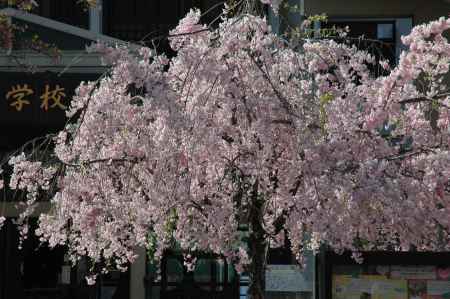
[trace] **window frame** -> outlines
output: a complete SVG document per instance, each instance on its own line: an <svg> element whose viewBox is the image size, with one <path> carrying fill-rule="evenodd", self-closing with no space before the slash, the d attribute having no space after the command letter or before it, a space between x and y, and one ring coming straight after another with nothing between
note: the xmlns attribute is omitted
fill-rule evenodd
<svg viewBox="0 0 450 299"><path fill-rule="evenodd" d="M384 17L361 17L355 16L349 17L333 16L329 16L328 19L329 22L350 22L354 23L361 22L373 22L379 24L394 23L393 33L394 35L393 39L395 44L395 63L397 64L402 51L408 48L401 42L401 37L410 33L414 24L413 23L413 16ZM314 24L320 29L320 22L319 24Z"/></svg>

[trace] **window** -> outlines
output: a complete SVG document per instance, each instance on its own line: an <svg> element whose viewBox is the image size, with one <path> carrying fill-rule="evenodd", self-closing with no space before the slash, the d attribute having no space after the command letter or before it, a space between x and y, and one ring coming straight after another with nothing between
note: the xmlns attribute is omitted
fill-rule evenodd
<svg viewBox="0 0 450 299"><path fill-rule="evenodd" d="M43 17L49 18L60 22L79 27L86 29L88 29L89 25L89 14L88 10L80 1L76 0L39 0L39 6L35 8L33 12Z"/></svg>
<svg viewBox="0 0 450 299"><path fill-rule="evenodd" d="M358 48L365 49L379 59L384 60L389 60L393 65L395 62L395 49L396 45L395 36L395 23L392 21L350 21L331 21L326 24L326 27L346 28L348 25L349 31L348 37L352 39L351 43L356 45Z"/></svg>
<svg viewBox="0 0 450 299"><path fill-rule="evenodd" d="M401 51L405 49L401 42L401 36L404 35L409 34L412 28L412 18L330 18L326 24L322 24L321 27L330 28L334 26L340 28L344 28L348 26L350 30L349 35L350 38L358 38L363 36L363 39L359 40L354 39L353 43L359 47L367 50L372 54L379 59L387 59L394 65L398 60Z"/></svg>
<svg viewBox="0 0 450 299"><path fill-rule="evenodd" d="M239 293L239 299L247 299L247 294L249 286L249 280L250 280L249 276L246 275L242 275L241 277L240 275Z"/></svg>
<svg viewBox="0 0 450 299"><path fill-rule="evenodd" d="M151 39L167 34L169 30L174 28L178 22L190 9L195 7L200 8L203 13L210 9L211 10L202 21L207 23L213 20L221 11L220 0L179 0L165 1L131 0L127 1L119 0L109 0L104 2L103 7L103 22L104 34L123 40L136 42L139 41L150 43ZM167 43L161 47L167 47Z"/></svg>
<svg viewBox="0 0 450 299"><path fill-rule="evenodd" d="M184 299L191 298L220 298L235 299L239 298L239 278L232 265L228 263L225 258L216 255L205 253L199 253L196 255L197 259L193 271L188 271L184 264L184 259L180 252L175 251L166 253L161 261L160 268L160 273L158 273L157 268L147 260L146 296L151 299L176 298ZM158 277L161 279L154 279Z"/></svg>

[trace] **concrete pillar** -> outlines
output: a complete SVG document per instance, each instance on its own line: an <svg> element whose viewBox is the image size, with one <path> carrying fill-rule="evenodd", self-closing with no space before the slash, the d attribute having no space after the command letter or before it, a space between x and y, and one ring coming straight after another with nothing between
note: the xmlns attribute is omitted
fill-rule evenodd
<svg viewBox="0 0 450 299"><path fill-rule="evenodd" d="M146 274L146 253L144 248L138 250L139 257L130 268L130 299L145 299L145 283L144 279Z"/></svg>

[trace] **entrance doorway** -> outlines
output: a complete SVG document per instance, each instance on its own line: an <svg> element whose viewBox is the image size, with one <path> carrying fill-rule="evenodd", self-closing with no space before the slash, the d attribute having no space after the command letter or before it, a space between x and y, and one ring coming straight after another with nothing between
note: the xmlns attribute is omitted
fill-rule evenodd
<svg viewBox="0 0 450 299"><path fill-rule="evenodd" d="M184 260L181 254L170 253L165 255L161 262L161 279L158 283L150 282L150 289L147 293L147 299L239 299L239 281L238 276L231 265L226 262L225 258L212 255L204 254L197 256L196 265L194 271L188 271L184 265Z"/></svg>

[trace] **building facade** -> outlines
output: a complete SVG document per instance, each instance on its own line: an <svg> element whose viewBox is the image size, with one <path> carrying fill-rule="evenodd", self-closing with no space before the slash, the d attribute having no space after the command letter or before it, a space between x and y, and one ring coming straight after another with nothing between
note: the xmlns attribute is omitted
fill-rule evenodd
<svg viewBox="0 0 450 299"><path fill-rule="evenodd" d="M16 40L13 49L4 49L0 53L0 160L29 141L56 131L64 126L67 121L65 113L75 89L82 81L95 80L107 69L101 65L100 57L96 54L85 53L86 46L97 40L112 43L120 43L121 41L101 34L95 30L95 19L87 12L77 8L74 1L64 6L58 5L64 1L45 2L34 14L26 13L10 8L3 8L0 13L8 18L11 23L26 29L20 40ZM40 246L36 237L31 234L23 244L22 250L18 249L18 233L13 221L21 213L14 200L15 196L8 190L2 190L0 207L1 215L8 217L0 233L0 299L15 298L27 299L36 298L48 299L57 298L100 298L98 289L88 287L84 281L85 266L82 262L77 268L71 268L65 257L65 248L50 250L44 246ZM31 40L34 35L39 36L43 42L54 44L62 53L57 59L44 51L32 51L21 43ZM34 217L45 211L50 207L44 202L39 205Z"/></svg>
<svg viewBox="0 0 450 299"><path fill-rule="evenodd" d="M352 259L350 254L337 255L331 250L324 249L315 259L315 298L320 299L378 298L389 299L404 299L447 298L450 294L450 282L446 273L450 270L450 255L446 253L428 253L406 252L399 253L385 252L367 252L363 254L363 261L360 265ZM450 12L450 2L445 0L421 0L399 1L379 0L381 1L361 0L336 1L332 0L302 0L302 8L305 15L312 15L326 13L329 21L328 26L335 25L342 27L348 25L350 29L350 36L363 36L369 39L376 39L384 42L383 53L394 65L404 47L401 42L401 36L408 34L414 26L437 19L442 16L448 16ZM317 28L328 24L317 24Z"/></svg>
<svg viewBox="0 0 450 299"><path fill-rule="evenodd" d="M105 70L96 54L86 54L84 48L96 39L111 43L131 42L155 45L162 51L167 51L167 44L154 38L165 34L193 6L209 12L203 20L211 22L221 10L220 0L173 0L169 1L123 0L97 0L97 6L85 10L74 0L41 0L38 8L31 14L8 8L1 10L14 22L28 27L30 34L37 34L45 41L55 44L62 51L58 62L47 56L14 49L0 53L0 159L31 139L56 131L66 123L64 112L76 87L81 81L96 80ZM72 269L64 257L64 247L50 251L31 238L21 252L17 248L17 231L11 221L19 214L10 194L3 192L0 213L10 218L0 233L0 299L20 298L27 299L82 299L174 299L203 298L244 299L247 281L245 276L238 276L230 265L222 258L205 254L200 256L196 270L188 273L184 268L181 255L175 251L168 253L162 262L160 280L153 282L157 274L142 250L138 261L125 273L114 272L101 277L97 286L89 287L83 282L87 266L83 263ZM406 253L392 254L380 252L367 253L363 264L357 264L346 255L340 256L326 250L316 257L308 255L306 269L299 269L289 254L281 250L271 252L266 277L268 299L339 299L384 298L388 299L447 298L450 294L450 257L449 253L431 254ZM450 2L443 0L348 0L344 2L333 0L289 0L289 4L300 6L300 14L284 16L293 24L299 24L305 16L326 13L330 24L341 26L349 25L354 36L364 34L367 38L380 39L387 43L386 54L394 63L402 49L400 37L410 31L413 26L450 13ZM269 15L269 19L275 31L283 31L283 21L277 16ZM42 202L35 215L48 210L48 204ZM34 65L36 72L32 73L26 69L27 65ZM319 28L327 24L315 24Z"/></svg>

